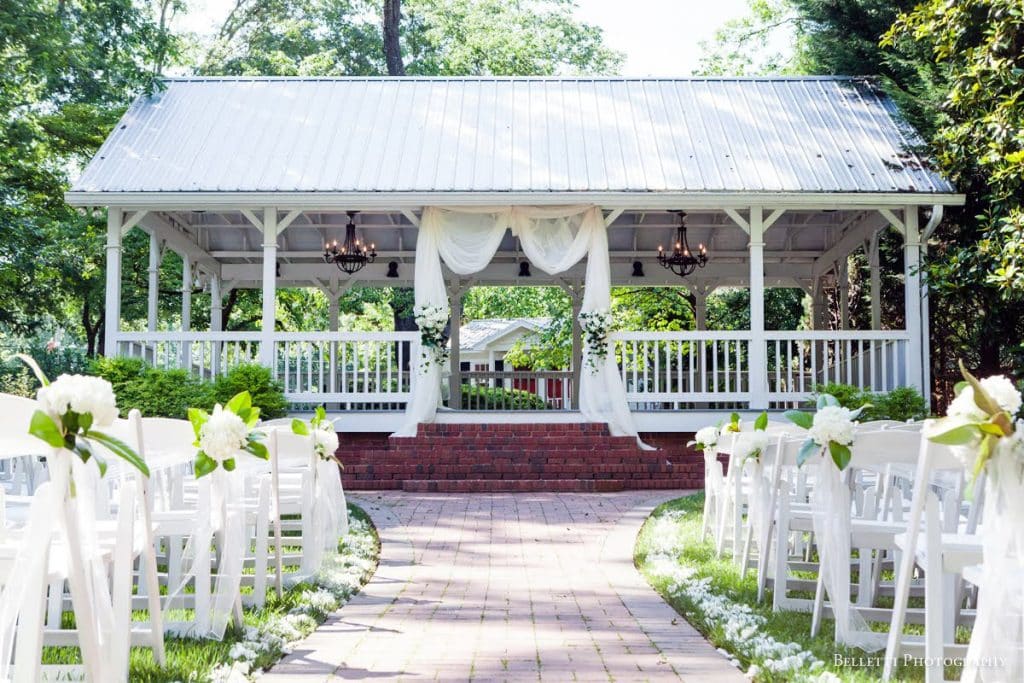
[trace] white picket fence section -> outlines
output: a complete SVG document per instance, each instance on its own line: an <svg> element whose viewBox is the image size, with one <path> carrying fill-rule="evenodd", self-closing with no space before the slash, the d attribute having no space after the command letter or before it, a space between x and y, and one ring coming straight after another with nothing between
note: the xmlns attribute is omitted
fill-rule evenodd
<svg viewBox="0 0 1024 683"><path fill-rule="evenodd" d="M327 403L343 409L399 411L403 409L411 394L411 384L418 355L418 332L302 332L298 333L274 333L273 338L274 350L272 370L275 378L283 383L286 398L293 404L302 405ZM118 355L142 358L154 366L164 368L185 368L198 377L209 380L218 377L240 364L258 362L263 338L260 332L185 332L119 333Z"/></svg>

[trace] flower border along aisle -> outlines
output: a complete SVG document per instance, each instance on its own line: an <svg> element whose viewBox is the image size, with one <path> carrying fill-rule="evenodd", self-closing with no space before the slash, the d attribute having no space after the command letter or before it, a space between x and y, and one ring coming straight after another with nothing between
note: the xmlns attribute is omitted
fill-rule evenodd
<svg viewBox="0 0 1024 683"><path fill-rule="evenodd" d="M986 473L984 521L982 526L983 560L976 618L961 680L965 683L1015 681L1024 680L1024 421L1014 420L1022 405L1021 394L1010 380L1000 375L978 380L960 364L965 381L957 385L957 396L948 409L947 416L929 425L925 435L933 442L953 446L971 475Z"/></svg>

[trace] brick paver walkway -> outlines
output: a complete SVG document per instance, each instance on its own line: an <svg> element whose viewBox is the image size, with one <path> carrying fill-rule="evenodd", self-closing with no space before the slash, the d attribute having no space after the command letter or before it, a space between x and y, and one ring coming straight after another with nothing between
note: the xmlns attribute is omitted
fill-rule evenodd
<svg viewBox="0 0 1024 683"><path fill-rule="evenodd" d="M614 494L365 494L350 496L372 515L382 538L381 566L363 590L260 681L275 683L367 679L417 681L662 681L741 681L746 680L648 586L632 565L634 535L652 508L680 492L627 492Z"/></svg>

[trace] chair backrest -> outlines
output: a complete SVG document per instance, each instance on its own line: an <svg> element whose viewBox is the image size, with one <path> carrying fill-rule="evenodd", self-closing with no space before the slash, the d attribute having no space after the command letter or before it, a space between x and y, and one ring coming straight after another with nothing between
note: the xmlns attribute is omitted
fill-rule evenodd
<svg viewBox="0 0 1024 683"><path fill-rule="evenodd" d="M290 426L286 428L276 428L276 441L278 466L285 469L308 466L311 454L311 444L310 437L299 435L292 432Z"/></svg>
<svg viewBox="0 0 1024 683"><path fill-rule="evenodd" d="M917 464L920 451L921 433L916 431L892 430L857 431L851 449L851 468L883 471L886 466L894 464Z"/></svg>
<svg viewBox="0 0 1024 683"><path fill-rule="evenodd" d="M32 415L38 408L36 400L9 394L0 394L0 457L8 457L30 455L45 455L50 449L45 443L28 433Z"/></svg>

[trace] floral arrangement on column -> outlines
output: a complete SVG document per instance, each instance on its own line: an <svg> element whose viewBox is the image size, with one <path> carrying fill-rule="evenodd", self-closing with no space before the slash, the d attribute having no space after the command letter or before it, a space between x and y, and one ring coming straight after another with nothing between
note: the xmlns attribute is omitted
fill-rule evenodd
<svg viewBox="0 0 1024 683"><path fill-rule="evenodd" d="M421 353L421 363L420 370L425 371L432 362L439 367L447 360L449 353L447 345L447 339L444 334L450 315L450 310L446 307L439 306L421 305L414 308L415 321L420 331Z"/></svg>
<svg viewBox="0 0 1024 683"><path fill-rule="evenodd" d="M94 459L102 477L108 465L92 447L92 442L101 444L115 455L123 459L148 477L149 471L145 463L133 449L122 441L97 429L112 425L118 415L115 397L111 383L101 378L81 375L61 375L51 383L34 360L24 355L17 356L30 367L42 385L37 394L39 409L34 412L30 422L29 433L54 448L73 453L85 463Z"/></svg>
<svg viewBox="0 0 1024 683"><path fill-rule="evenodd" d="M856 425L861 413L871 404L866 404L855 410L842 407L834 396L827 394L820 394L817 399L816 412L812 414L799 410L785 411L784 416L798 426L808 431L808 438L803 444L797 458L798 465L803 465L815 452L823 455L827 451L837 468L841 471L847 467L852 457L850 447L853 443Z"/></svg>
<svg viewBox="0 0 1024 683"><path fill-rule="evenodd" d="M585 358L592 374L597 372L599 365L599 361L603 362L608 356L608 337L612 323L612 316L609 309L596 309L591 311L581 312L578 317L586 351Z"/></svg>
<svg viewBox="0 0 1024 683"><path fill-rule="evenodd" d="M267 461L270 453L261 441L265 434L254 429L259 421L260 409L252 405L252 398L247 390L235 395L224 407L217 403L212 414L197 408L190 408L188 413L196 438L194 445L199 448L195 462L195 473L197 478L210 474L219 467L229 472L235 469L237 456L243 451Z"/></svg>
<svg viewBox="0 0 1024 683"><path fill-rule="evenodd" d="M326 410L321 406L317 406L314 415L308 422L298 419L293 419L291 424L292 432L298 435L311 437L315 454L320 460L333 461L341 466L335 454L339 446L339 439L333 423L326 416Z"/></svg>

